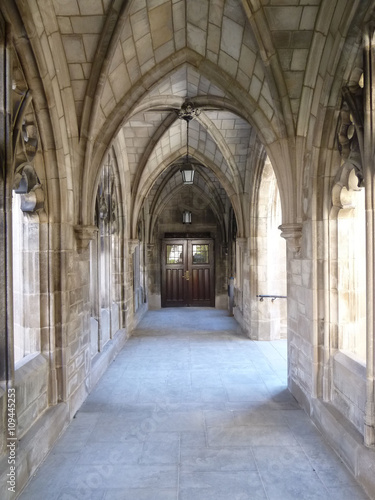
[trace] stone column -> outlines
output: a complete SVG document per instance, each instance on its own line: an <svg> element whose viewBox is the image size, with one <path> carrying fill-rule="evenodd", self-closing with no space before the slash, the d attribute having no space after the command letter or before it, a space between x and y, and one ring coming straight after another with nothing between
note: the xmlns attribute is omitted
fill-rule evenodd
<svg viewBox="0 0 375 500"><path fill-rule="evenodd" d="M243 331L250 336L250 322L247 321L245 309L247 303L242 299L245 297L250 297L249 277L248 268L249 267L247 255L248 249L248 242L247 238L237 237L236 240L236 273L235 280L234 301L235 305L234 310L234 316L241 326ZM247 290L247 296L245 291L245 290ZM245 274L247 269L247 275Z"/></svg>
<svg viewBox="0 0 375 500"><path fill-rule="evenodd" d="M13 331L12 300L11 257L12 253L11 236L12 215L11 211L12 189L12 147L11 132L12 116L11 93L11 56L10 49L11 45L10 34L1 15L0 18L0 72L2 76L0 83L0 158L0 381L6 381L11 384L14 377L13 346Z"/></svg>
<svg viewBox="0 0 375 500"><path fill-rule="evenodd" d="M135 309L136 309L136 302L134 282L135 277L134 276L134 257L135 251L139 243L139 239L128 239L128 277L129 275L128 282L128 289L132 292L130 296L129 305L129 309L132 319L130 325L130 330L132 329L133 325Z"/></svg>
<svg viewBox="0 0 375 500"><path fill-rule="evenodd" d="M374 315L374 286L375 282L374 267L374 239L375 235L374 226L375 192L374 148L375 120L375 111L374 107L375 97L375 49L374 31L369 26L363 35L364 47L365 75L364 129L363 166L364 170L365 190L366 225L366 245L367 249L366 256L366 284L367 302L366 335L367 339L366 346L366 387L367 397L365 413L364 434L364 441L366 446L375 446L375 406L374 367L374 334L375 330Z"/></svg>
<svg viewBox="0 0 375 500"><path fill-rule="evenodd" d="M286 240L287 246L287 309L288 313L287 320L288 363L288 386L292 393L296 395L300 402L306 398L306 392L309 397L312 390L311 385L301 388L301 379L299 372L303 372L303 378L308 381L311 367L300 362L298 352L303 351L304 343L303 336L299 330L300 320L300 310L299 305L301 289L301 281L302 265L300 260L302 232L302 224L292 223L289 224L282 224L279 228L282 237Z"/></svg>
<svg viewBox="0 0 375 500"><path fill-rule="evenodd" d="M161 297L160 274L161 263L160 258L160 249L158 245L150 242L147 246L146 258L145 265L147 272L148 303L149 309L161 309Z"/></svg>

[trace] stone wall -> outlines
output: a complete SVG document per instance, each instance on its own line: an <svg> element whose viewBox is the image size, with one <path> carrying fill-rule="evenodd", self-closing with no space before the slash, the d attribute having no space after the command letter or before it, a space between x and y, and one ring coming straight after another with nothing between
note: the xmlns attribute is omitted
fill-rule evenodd
<svg viewBox="0 0 375 500"><path fill-rule="evenodd" d="M286 273L286 254L285 241L280 237L281 211L279 192L276 178L268 159L261 170L260 177L253 182L259 182L259 188L256 192L256 196L252 203L248 230L249 237L236 239L237 252L236 257L236 285L235 316L243 331L251 338L255 340L270 340L286 338L287 330Z"/></svg>
<svg viewBox="0 0 375 500"><path fill-rule="evenodd" d="M161 243L166 233L178 234L194 238L194 235L205 233L214 240L215 248L215 308L228 309L228 288L229 270L227 236L223 235L220 223L210 207L207 199L204 199L199 191L195 192L194 187L186 186L178 195L171 199L159 216L154 231L152 244L148 248L148 260L147 264L148 280L149 302L151 308L161 308ZM182 224L182 214L183 208L192 212L192 224ZM227 215L222 213L223 218Z"/></svg>
<svg viewBox="0 0 375 500"><path fill-rule="evenodd" d="M144 312L144 307L136 315L133 309L132 290L132 272L120 273L117 279L121 279L126 299L122 305L113 301L111 313L111 325L110 340L93 356L90 336L92 332L90 324L91 313L90 294L90 249L78 252L74 248L61 253L61 280L63 291L59 295L62 299L60 305L55 304L55 311L61 307L64 320L60 328L56 325L56 335L61 331L61 336L56 338L56 346L54 351L55 369L51 369L47 345L42 345L46 352L27 356L17 366L14 383L17 405L17 439L21 440L17 445L17 489L20 490L63 430L78 410L91 390L127 340L129 333ZM7 471L6 460L7 456L4 443L4 433L2 439L4 453L1 458L2 470ZM1 491L6 491L6 477L4 473L1 477ZM127 256L123 269L132 267L132 260ZM5 392L0 399L2 409L6 406ZM125 325L119 324L123 314L125 319ZM125 307L125 311L120 310L120 306ZM53 394L56 386L58 394ZM3 498L8 498L6 493Z"/></svg>

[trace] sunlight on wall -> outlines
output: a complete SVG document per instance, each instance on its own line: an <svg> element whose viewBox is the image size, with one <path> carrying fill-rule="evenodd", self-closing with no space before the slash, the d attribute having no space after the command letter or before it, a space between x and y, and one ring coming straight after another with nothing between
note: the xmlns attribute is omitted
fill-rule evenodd
<svg viewBox="0 0 375 500"><path fill-rule="evenodd" d="M347 351L360 358L362 362L366 362L366 251L365 228L365 190L350 190L352 209L340 211L338 215L337 235L338 281L339 336L339 349Z"/></svg>
<svg viewBox="0 0 375 500"><path fill-rule="evenodd" d="M286 241L280 237L280 232L278 228L282 221L280 196L276 178L271 163L266 162L263 172L259 192L259 207L257 223L257 282L258 294L286 296ZM266 338L273 339L286 337L287 327L287 304L286 299L265 299L258 305L259 315L259 338Z"/></svg>
<svg viewBox="0 0 375 500"><path fill-rule="evenodd" d="M27 214L21 211L21 195L13 193L12 205L13 259L13 316L14 338L14 362L18 362L28 355L40 351L40 296L39 217L35 214Z"/></svg>

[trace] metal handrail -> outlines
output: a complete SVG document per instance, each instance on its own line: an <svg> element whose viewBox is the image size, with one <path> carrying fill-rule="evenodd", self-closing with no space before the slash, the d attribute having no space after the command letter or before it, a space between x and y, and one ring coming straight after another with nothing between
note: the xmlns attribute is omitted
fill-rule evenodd
<svg viewBox="0 0 375 500"><path fill-rule="evenodd" d="M272 300L272 302L278 298L287 298L287 296L275 295L256 295L256 297L260 298L260 301L263 301L265 297L266 298L271 298Z"/></svg>

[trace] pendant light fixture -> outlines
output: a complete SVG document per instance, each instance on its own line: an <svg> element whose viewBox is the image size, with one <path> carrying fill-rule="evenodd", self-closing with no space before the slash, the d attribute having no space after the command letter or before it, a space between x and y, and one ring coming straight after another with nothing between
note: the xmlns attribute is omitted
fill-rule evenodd
<svg viewBox="0 0 375 500"><path fill-rule="evenodd" d="M187 151L185 160L181 167L180 171L182 176L183 184L188 185L193 185L195 170L194 172L193 163L189 159L189 124L192 119L200 114L200 109L194 108L193 104L189 102L185 102L178 114L179 118L185 120L186 124L186 131L187 139L186 137Z"/></svg>
<svg viewBox="0 0 375 500"><path fill-rule="evenodd" d="M192 213L190 211L186 210L185 210L182 215L182 219L183 224L191 224L192 220Z"/></svg>

